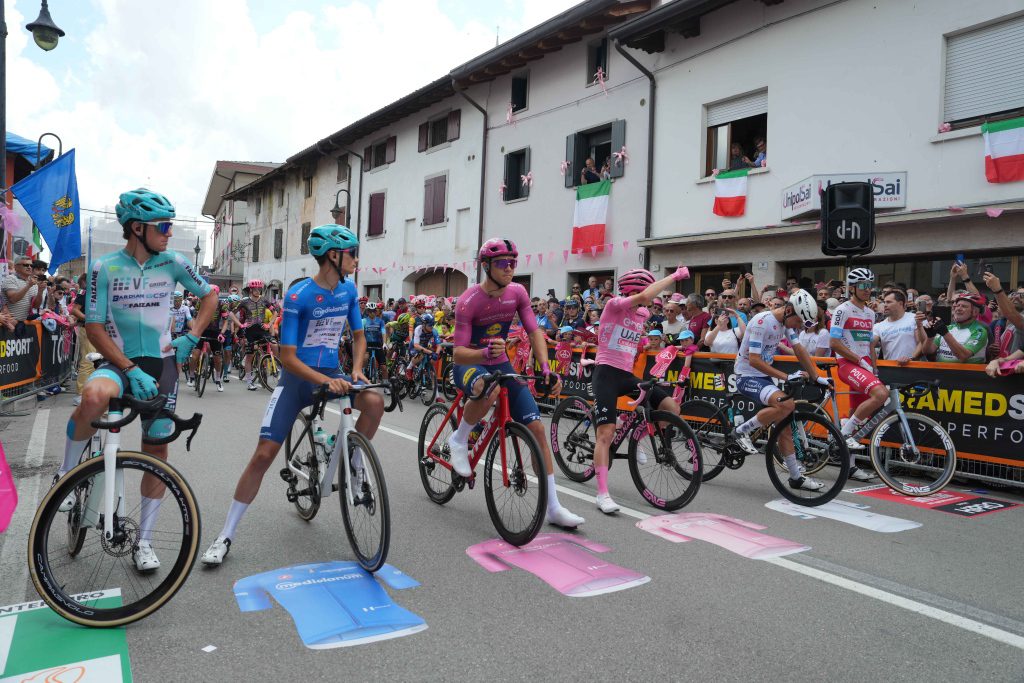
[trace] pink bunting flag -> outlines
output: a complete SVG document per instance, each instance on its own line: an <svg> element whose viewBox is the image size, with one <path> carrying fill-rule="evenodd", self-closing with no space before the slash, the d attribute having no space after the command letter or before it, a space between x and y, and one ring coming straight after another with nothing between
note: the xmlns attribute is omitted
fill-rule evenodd
<svg viewBox="0 0 1024 683"><path fill-rule="evenodd" d="M605 96L607 96L607 89L605 83L605 74L602 67L599 66L594 76L594 82L598 83L602 89Z"/></svg>
<svg viewBox="0 0 1024 683"><path fill-rule="evenodd" d="M629 161L629 156L626 148L624 144L619 151L612 154L615 158L615 166L621 166L628 165Z"/></svg>
<svg viewBox="0 0 1024 683"><path fill-rule="evenodd" d="M533 255L529 254L525 254L525 265L528 267L530 264L531 256Z"/></svg>
<svg viewBox="0 0 1024 683"><path fill-rule="evenodd" d="M563 250L563 262L566 263L568 262L569 250Z"/></svg>
<svg viewBox="0 0 1024 683"><path fill-rule="evenodd" d="M537 256L539 265L543 265L543 253L538 253Z"/></svg>
<svg viewBox="0 0 1024 683"><path fill-rule="evenodd" d="M608 252L609 256L612 255L614 248L614 244L612 243L608 243L610 244L604 245Z"/></svg>
<svg viewBox="0 0 1024 683"><path fill-rule="evenodd" d="M593 245L591 246L590 247L590 252L592 257L596 257L599 248L597 245Z"/></svg>
<svg viewBox="0 0 1024 683"><path fill-rule="evenodd" d="M629 248L630 242L627 240L622 242L622 246L623 250L628 250Z"/></svg>
<svg viewBox="0 0 1024 683"><path fill-rule="evenodd" d="M986 215L991 218L997 218L1001 216L1005 209L995 208L986 208Z"/></svg>
<svg viewBox="0 0 1024 683"><path fill-rule="evenodd" d="M560 164L560 174L564 177L568 171L571 164L568 160L563 160Z"/></svg>

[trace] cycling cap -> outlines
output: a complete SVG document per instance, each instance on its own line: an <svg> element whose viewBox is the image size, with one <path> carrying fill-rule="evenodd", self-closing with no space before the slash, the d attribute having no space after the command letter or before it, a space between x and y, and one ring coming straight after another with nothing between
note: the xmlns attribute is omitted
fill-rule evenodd
<svg viewBox="0 0 1024 683"><path fill-rule="evenodd" d="M809 293L802 289L798 289L791 294L788 303L793 309L795 314L803 320L806 326L812 325L817 321L818 309L816 301Z"/></svg>
<svg viewBox="0 0 1024 683"><path fill-rule="evenodd" d="M312 229L307 240L309 251L315 256L321 256L331 250L336 249L346 250L356 248L359 242L355 234L348 228L342 225L326 224Z"/></svg>
<svg viewBox="0 0 1024 683"><path fill-rule="evenodd" d="M481 260L504 256L518 257L518 251L516 246L511 240L496 238L485 241L479 250L478 257Z"/></svg>
<svg viewBox="0 0 1024 683"><path fill-rule="evenodd" d="M264 289L264 282L259 279L253 279L248 282L246 286L249 290L254 288L259 289Z"/></svg>
<svg viewBox="0 0 1024 683"><path fill-rule="evenodd" d="M634 294L642 291L655 282L655 278L649 270L643 269L633 269L621 276L618 280L619 289L621 294L626 296Z"/></svg>
<svg viewBox="0 0 1024 683"><path fill-rule="evenodd" d="M848 273L846 278L847 284L854 284L862 282L874 282L874 275L868 268L855 268Z"/></svg>
<svg viewBox="0 0 1024 683"><path fill-rule="evenodd" d="M134 221L146 222L155 220L175 218L175 208L166 197L145 188L139 188L121 194L115 212L119 223L126 227L129 222Z"/></svg>
<svg viewBox="0 0 1024 683"><path fill-rule="evenodd" d="M366 310L371 311L377 310L378 307L377 303L371 301L366 303Z"/></svg>
<svg viewBox="0 0 1024 683"><path fill-rule="evenodd" d="M695 339L693 332L689 329L685 329L676 337L680 340L687 339L691 339L691 340Z"/></svg>
<svg viewBox="0 0 1024 683"><path fill-rule="evenodd" d="M559 328L559 332L562 333L570 333L574 331L574 330L573 326L566 325Z"/></svg>
<svg viewBox="0 0 1024 683"><path fill-rule="evenodd" d="M658 329L652 329L647 332L647 336L654 336L658 337L663 336L662 330ZM692 338L692 332L688 331Z"/></svg>

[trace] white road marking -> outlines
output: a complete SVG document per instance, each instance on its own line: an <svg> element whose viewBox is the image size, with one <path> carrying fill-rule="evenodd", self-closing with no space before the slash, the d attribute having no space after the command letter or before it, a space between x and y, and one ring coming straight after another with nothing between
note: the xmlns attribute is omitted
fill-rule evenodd
<svg viewBox="0 0 1024 683"><path fill-rule="evenodd" d="M0 676L5 671L11 645L18 615L11 615L0 619Z"/></svg>
<svg viewBox="0 0 1024 683"><path fill-rule="evenodd" d="M827 572L822 571L784 558L769 558L762 561L805 575L844 589L884 602L888 604L962 629L994 640L1001 643L1024 650L1024 637L990 625L883 590ZM596 503L595 497L561 485L555 485L558 492L587 502ZM379 430L410 441L418 443L419 437L381 425ZM652 515L620 505L620 514L642 520L652 517Z"/></svg>
<svg viewBox="0 0 1024 683"><path fill-rule="evenodd" d="M24 598L24 587L28 580L28 567L25 553L31 521L34 516L39 496L42 475L37 473L24 479L24 484L19 487L19 502L5 535L3 545L0 549L0 576L5 577L5 585L14 587L16 597L11 599L20 600ZM36 414L24 461L26 467L37 468L41 466L44 458L50 409L42 409Z"/></svg>

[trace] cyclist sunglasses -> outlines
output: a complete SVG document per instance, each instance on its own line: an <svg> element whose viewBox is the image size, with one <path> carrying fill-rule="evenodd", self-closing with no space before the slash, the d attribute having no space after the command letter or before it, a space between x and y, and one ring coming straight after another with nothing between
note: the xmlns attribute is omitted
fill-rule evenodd
<svg viewBox="0 0 1024 683"><path fill-rule="evenodd" d="M505 269L510 268L515 269L517 265L517 259L509 259L503 258L501 259L496 259L492 261L493 265L499 269Z"/></svg>
<svg viewBox="0 0 1024 683"><path fill-rule="evenodd" d="M173 222L169 221L162 221L158 222L146 222L143 224L154 228L164 235L169 234L172 230L174 226Z"/></svg>
<svg viewBox="0 0 1024 683"><path fill-rule="evenodd" d="M357 247L352 247L352 248L340 250L344 253L348 253L352 258L358 258L358 254L359 248Z"/></svg>

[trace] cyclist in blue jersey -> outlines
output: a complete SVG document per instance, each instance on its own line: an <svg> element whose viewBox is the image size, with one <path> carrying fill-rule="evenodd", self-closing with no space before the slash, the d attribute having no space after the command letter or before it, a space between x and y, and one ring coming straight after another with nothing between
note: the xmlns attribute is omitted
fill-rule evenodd
<svg viewBox="0 0 1024 683"><path fill-rule="evenodd" d="M91 283L86 302L86 335L106 362L92 374L82 390L81 402L68 421L64 460L58 472L57 479L77 465L96 429L90 425L107 411L110 401L128 391L138 399L151 399L162 393L168 396L164 409L173 413L177 393L178 365L184 364L200 339L190 331L171 339L171 301L177 282L202 299L203 306L192 325L193 330L206 329L216 309L217 291L195 272L188 259L167 250L176 210L166 197L143 188L121 194L115 211L127 243L123 250L102 256L93 262ZM139 541L132 553L138 571L152 571L161 566L151 546L152 534L165 486L148 474L142 480ZM142 451L166 461L168 445L154 445L147 440L164 438L173 432L173 424L167 417L143 416ZM70 510L74 501L65 499L60 510Z"/></svg>
<svg viewBox="0 0 1024 683"><path fill-rule="evenodd" d="M366 305L362 321L367 347L368 359L375 358L380 369L381 376L385 381L388 377L384 352L384 328L385 322L381 316L378 304L369 300Z"/></svg>
<svg viewBox="0 0 1024 683"><path fill-rule="evenodd" d="M421 315L410 339L410 355L409 372L412 373L413 369L423 360L423 354L433 355L438 352L440 344L440 338L434 326L435 321L433 314L427 313Z"/></svg>
<svg viewBox="0 0 1024 683"><path fill-rule="evenodd" d="M237 526L249 505L254 500L266 471L273 462L299 413L313 403L313 392L324 383L335 394L348 394L351 383L367 381L362 371L366 350L366 342L358 309L357 291L353 282L345 278L354 272L358 262L358 238L345 226L330 224L313 228L308 237L308 249L319 265L318 274L291 287L285 295L280 340L280 360L283 370L281 378L267 406L255 452L238 481L222 532L202 557L203 564L220 565L230 549ZM369 440L376 433L385 407L379 393L366 391L358 394L353 403L360 414L355 426ZM341 336L347 326L353 331L354 360L352 377L344 375L339 368L338 348Z"/></svg>

